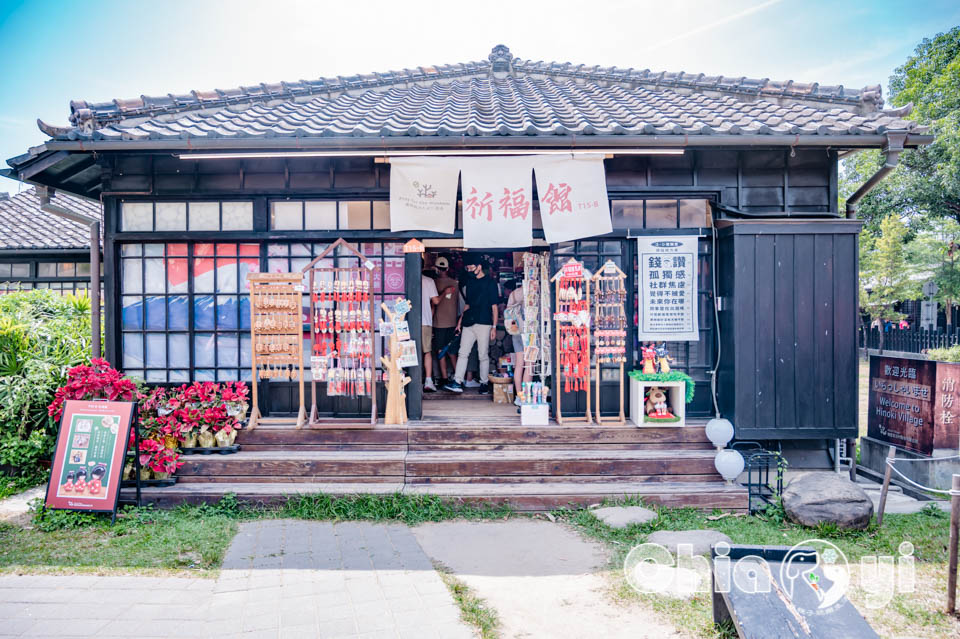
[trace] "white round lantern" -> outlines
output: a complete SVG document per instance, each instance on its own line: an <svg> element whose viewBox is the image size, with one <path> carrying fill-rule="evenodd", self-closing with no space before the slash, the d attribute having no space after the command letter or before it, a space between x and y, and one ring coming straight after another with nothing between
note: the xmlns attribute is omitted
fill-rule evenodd
<svg viewBox="0 0 960 639"><path fill-rule="evenodd" d="M745 465L744 458L738 451L729 449L720 449L715 458L715 466L720 475L730 484L743 472Z"/></svg>
<svg viewBox="0 0 960 639"><path fill-rule="evenodd" d="M712 443L719 449L723 448L733 439L734 433L734 428L732 424L729 420L722 418L713 418L706 423L705 433Z"/></svg>

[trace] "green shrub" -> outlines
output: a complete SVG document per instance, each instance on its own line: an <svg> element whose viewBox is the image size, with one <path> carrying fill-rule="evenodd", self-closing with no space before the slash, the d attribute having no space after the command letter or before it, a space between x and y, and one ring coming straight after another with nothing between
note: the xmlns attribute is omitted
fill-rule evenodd
<svg viewBox="0 0 960 639"><path fill-rule="evenodd" d="M0 296L0 465L11 466L23 473L34 473L40 459L49 459L53 449L57 425L47 410L57 388L64 383L69 368L90 361L91 338L90 303L87 296L62 296L49 290L29 290Z"/></svg>
<svg viewBox="0 0 960 639"><path fill-rule="evenodd" d="M930 349L926 352L930 359L938 361L953 362L960 362L960 345L950 346L952 347Z"/></svg>

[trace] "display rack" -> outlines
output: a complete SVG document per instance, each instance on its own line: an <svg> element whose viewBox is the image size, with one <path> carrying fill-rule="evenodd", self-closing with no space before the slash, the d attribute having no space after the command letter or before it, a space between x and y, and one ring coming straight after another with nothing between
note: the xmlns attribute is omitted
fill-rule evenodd
<svg viewBox="0 0 960 639"><path fill-rule="evenodd" d="M523 323L521 330L525 361L532 365L532 374L544 382L549 375L551 358L550 347L551 328L549 274L549 254L523 253ZM536 358L528 358L530 347L536 348Z"/></svg>
<svg viewBox="0 0 960 639"><path fill-rule="evenodd" d="M326 383L326 395L352 398L371 397L370 426L377 423L377 375L374 363L375 345L374 299L373 288L377 266L341 237L301 270L308 274L310 333L311 390L311 407L308 420L311 426L323 426L318 418L318 383ZM358 260L358 267L315 267L317 263L329 256L344 257L334 253L340 246ZM326 422L331 428L342 428L344 424Z"/></svg>
<svg viewBox="0 0 960 639"><path fill-rule="evenodd" d="M624 365L626 356L627 324L625 310L626 292L625 283L626 275L612 260L608 260L592 277L594 300L594 315L592 325L594 344L595 367L596 423L611 422L625 424L624 398ZM601 364L617 364L619 368L619 412L617 416L602 417L600 404Z"/></svg>
<svg viewBox="0 0 960 639"><path fill-rule="evenodd" d="M299 409L295 427L302 428L306 419L304 395L303 358L302 273L250 273L248 277L251 303L252 403L248 429L252 430L260 423L270 422L281 423L289 420L282 418L266 418L261 416L258 401L258 381L275 379L282 380L299 380Z"/></svg>
<svg viewBox="0 0 960 639"><path fill-rule="evenodd" d="M590 372L590 279L582 264L571 257L552 278L556 286L556 309L554 313L556 349L556 377L553 385L556 393L556 418L558 423L583 421L592 424L591 409ZM586 391L586 410L584 416L564 417L562 413L562 393Z"/></svg>

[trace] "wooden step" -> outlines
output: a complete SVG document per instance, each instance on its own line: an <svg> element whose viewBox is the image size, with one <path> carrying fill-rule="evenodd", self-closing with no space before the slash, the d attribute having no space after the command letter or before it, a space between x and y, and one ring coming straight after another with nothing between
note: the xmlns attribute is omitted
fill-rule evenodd
<svg viewBox="0 0 960 639"><path fill-rule="evenodd" d="M719 478L713 464L715 451L679 450L607 450L594 447L586 449L541 450L537 447L519 450L469 451L409 451L405 459L407 478L422 477L514 476L519 475L549 476L606 475L710 475Z"/></svg>
<svg viewBox="0 0 960 639"><path fill-rule="evenodd" d="M392 477L403 478L405 451L248 451L242 450L234 455L193 455L182 458L185 463L177 472L178 476L184 478L192 476L213 477L231 476L235 478L244 477L249 481L272 482L282 477L295 478L308 483L314 477L335 477L339 478L364 477Z"/></svg>
<svg viewBox="0 0 960 639"><path fill-rule="evenodd" d="M425 422L420 422L408 428L408 441L412 450L440 445L472 445L547 444L580 445L631 444L650 446L664 445L671 447L676 444L712 447L703 427L699 426L674 427L668 426L642 427L618 425L614 426L554 425L535 427L526 427L519 425L505 425L501 422L493 425L453 424L446 422L435 425Z"/></svg>
<svg viewBox="0 0 960 639"><path fill-rule="evenodd" d="M447 484L406 485L397 482L365 483L296 483L284 484L270 483L204 484L182 483L167 488L147 488L143 490L145 501L162 507L170 507L180 503L216 502L227 492L235 493L242 501L268 504L284 502L290 496L322 493L330 495L387 494L433 495L459 502L497 504L506 504L519 511L542 511L570 505L594 505L606 498L621 498L627 496L639 496L647 502L669 506L681 506L742 512L748 508L747 489L741 486L730 486L723 482L659 483L620 482L610 483L589 483L557 481L550 483L528 484L453 483Z"/></svg>
<svg viewBox="0 0 960 639"><path fill-rule="evenodd" d="M369 445L392 445L405 446L407 442L407 429L400 427L379 425L372 427L367 423L364 428L325 428L305 427L300 429L289 427L267 427L259 426L252 430L240 430L237 437L237 443L246 448L253 445L257 446L322 445L360 446Z"/></svg>

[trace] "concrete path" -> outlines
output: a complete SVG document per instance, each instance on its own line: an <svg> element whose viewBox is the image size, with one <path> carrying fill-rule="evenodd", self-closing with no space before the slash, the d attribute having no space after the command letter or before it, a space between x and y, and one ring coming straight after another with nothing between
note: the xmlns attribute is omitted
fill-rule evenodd
<svg viewBox="0 0 960 639"><path fill-rule="evenodd" d="M611 582L603 572L608 558L601 545L584 539L567 527L549 522L517 519L503 522L448 522L422 525L415 528L414 533L427 554L447 567L496 611L501 623L501 636L505 639L658 639L682 636L675 628L666 624L640 605L616 604L610 592ZM615 578L623 578L618 570Z"/></svg>
<svg viewBox="0 0 960 639"><path fill-rule="evenodd" d="M96 637L179 638L236 637L246 639L328 638L465 639L476 636L473 630L459 620L459 610L408 527L399 525L271 520L243 524L228 551L219 579L71 576L0 576L0 637Z"/></svg>
<svg viewBox="0 0 960 639"><path fill-rule="evenodd" d="M29 502L36 498L43 498L46 493L46 483L7 498L0 501L0 521L13 521L21 518L29 512Z"/></svg>

